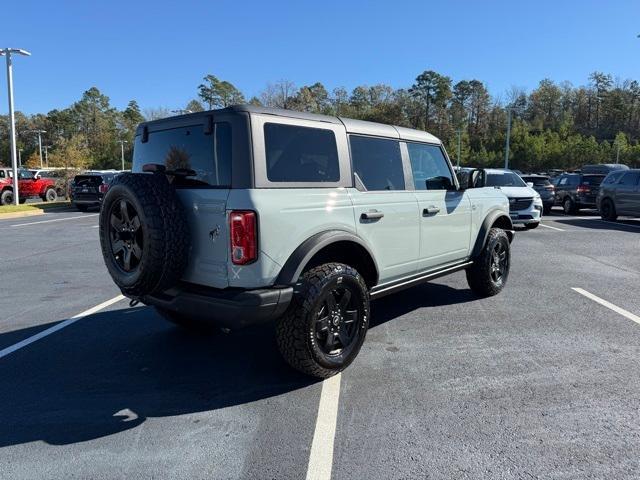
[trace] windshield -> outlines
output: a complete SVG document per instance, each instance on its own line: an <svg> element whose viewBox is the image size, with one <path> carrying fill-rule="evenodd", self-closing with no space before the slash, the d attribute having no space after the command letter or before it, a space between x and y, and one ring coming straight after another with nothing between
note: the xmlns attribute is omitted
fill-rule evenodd
<svg viewBox="0 0 640 480"><path fill-rule="evenodd" d="M486 186L503 187L525 187L526 185L524 181L516 174L512 172L492 172L487 174Z"/></svg>

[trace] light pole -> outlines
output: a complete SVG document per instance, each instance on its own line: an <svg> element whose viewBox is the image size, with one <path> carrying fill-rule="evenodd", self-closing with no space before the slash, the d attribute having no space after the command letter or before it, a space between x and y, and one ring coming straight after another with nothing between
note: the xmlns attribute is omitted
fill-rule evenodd
<svg viewBox="0 0 640 480"><path fill-rule="evenodd" d="M121 155L122 169L124 172L125 168L124 147L124 144L129 142L125 141L127 140L119 140L119 142L121 145Z"/></svg>
<svg viewBox="0 0 640 480"><path fill-rule="evenodd" d="M18 165L20 169L22 166L21 158L21 154L23 150L22 149L18 149Z"/></svg>
<svg viewBox="0 0 640 480"><path fill-rule="evenodd" d="M48 167L48 149L52 147L52 145L46 145L43 147L45 150L45 162L47 169Z"/></svg>
<svg viewBox="0 0 640 480"><path fill-rule="evenodd" d="M44 130L28 130L23 133L34 133L38 135L38 142L39 150L40 164L41 170L43 167L42 144L41 135L47 132Z"/></svg>
<svg viewBox="0 0 640 480"><path fill-rule="evenodd" d="M31 54L27 50L12 48L6 48L4 49L0 49L0 56L6 56L6 61L7 79L8 91L9 113L10 134L9 136L10 140L11 158L14 182L13 186L14 190L14 204L19 205L18 176L16 144L15 131L15 121L13 95L12 57L13 54L17 54L25 56L30 56Z"/></svg>
<svg viewBox="0 0 640 480"><path fill-rule="evenodd" d="M457 132L457 165L458 169L460 168L461 156L461 137L462 129L458 129Z"/></svg>
<svg viewBox="0 0 640 480"><path fill-rule="evenodd" d="M511 127L511 119L513 107L508 107L507 131L506 135L505 156L505 161L504 168L508 170L509 158L510 137Z"/></svg>

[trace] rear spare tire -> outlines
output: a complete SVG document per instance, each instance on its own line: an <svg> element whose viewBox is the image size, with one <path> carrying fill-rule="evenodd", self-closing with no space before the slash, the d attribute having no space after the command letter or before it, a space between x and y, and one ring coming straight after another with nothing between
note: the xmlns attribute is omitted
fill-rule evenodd
<svg viewBox="0 0 640 480"><path fill-rule="evenodd" d="M104 260L111 277L125 295L132 297L139 297L163 291L172 286L181 278L187 265L190 241L189 232L184 209L174 189L163 174L125 173L117 176L104 198L99 221L101 246Z"/></svg>

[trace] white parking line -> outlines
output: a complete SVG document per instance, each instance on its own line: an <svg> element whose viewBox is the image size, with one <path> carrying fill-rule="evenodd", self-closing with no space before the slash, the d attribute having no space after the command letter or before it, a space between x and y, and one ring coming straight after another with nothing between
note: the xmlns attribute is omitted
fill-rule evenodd
<svg viewBox="0 0 640 480"><path fill-rule="evenodd" d="M83 215L79 216L69 217L58 219L47 220L32 222L17 224L11 225L11 227L18 227L39 224L46 223L57 222L75 219L82 218L87 218L99 215L100 214L89 214L87 215Z"/></svg>
<svg viewBox="0 0 640 480"><path fill-rule="evenodd" d="M87 310L80 313L47 329L40 332L0 351L0 358L8 355L34 342L66 327L74 323L82 318L95 313L126 298L122 294L115 297Z"/></svg>
<svg viewBox="0 0 640 480"><path fill-rule="evenodd" d="M609 302L585 290L580 288L572 287L573 290L582 295L600 304L621 315L639 324L640 324L640 317Z"/></svg>
<svg viewBox="0 0 640 480"><path fill-rule="evenodd" d="M539 225L543 227L558 231L565 231L565 230L560 228L554 227L544 224L541 222Z"/></svg>
<svg viewBox="0 0 640 480"><path fill-rule="evenodd" d="M329 480L331 477L333 458L334 444L340 390L341 374L339 373L323 382L313 440L311 447L310 455L306 477L307 480Z"/></svg>

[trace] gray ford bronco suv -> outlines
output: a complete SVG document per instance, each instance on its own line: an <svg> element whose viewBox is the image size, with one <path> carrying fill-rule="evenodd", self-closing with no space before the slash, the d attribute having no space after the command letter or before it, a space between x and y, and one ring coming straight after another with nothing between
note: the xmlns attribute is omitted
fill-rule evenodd
<svg viewBox="0 0 640 480"><path fill-rule="evenodd" d="M498 294L507 282L513 233L507 198L497 189L483 186L483 170L454 172L441 141L426 132L357 120L251 106L235 106L217 110L184 115L141 124L136 131L132 172L116 177L104 199L99 220L102 252L108 271L124 295L154 307L166 319L184 326L214 325L230 329L275 320L277 345L287 362L304 373L324 378L343 370L354 360L364 340L370 318L369 301L464 268L471 290L483 296Z"/></svg>

